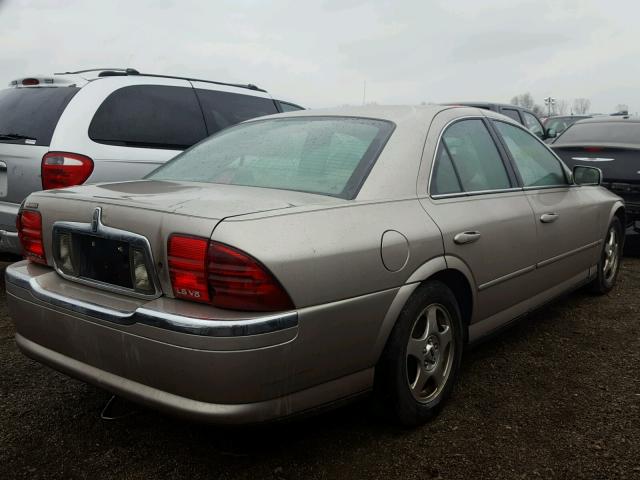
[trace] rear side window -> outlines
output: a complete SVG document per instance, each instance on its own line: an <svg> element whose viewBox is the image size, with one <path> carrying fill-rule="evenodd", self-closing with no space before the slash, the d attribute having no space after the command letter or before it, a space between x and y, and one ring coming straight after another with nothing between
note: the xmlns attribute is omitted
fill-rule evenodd
<svg viewBox="0 0 640 480"><path fill-rule="evenodd" d="M529 133L518 127L502 122L494 122L506 145L517 167L525 187L566 185L567 181L562 167L558 159L538 140Z"/></svg>
<svg viewBox="0 0 640 480"><path fill-rule="evenodd" d="M456 172L453 166L453 163L445 147L442 144L439 149L434 172L434 177L432 189L432 194L437 195L449 194L462 192L462 188Z"/></svg>
<svg viewBox="0 0 640 480"><path fill-rule="evenodd" d="M519 123L522 123L519 114L517 110L513 109L504 108L501 113L509 117Z"/></svg>
<svg viewBox="0 0 640 480"><path fill-rule="evenodd" d="M182 150L196 143L208 135L202 118L202 114L196 97L192 88L155 85L136 85L122 88L109 95L98 109L89 127L89 137L95 142L107 144L134 147Z"/></svg>
<svg viewBox="0 0 640 480"><path fill-rule="evenodd" d="M570 126L554 144L572 143L581 144L615 143L640 144L640 123L632 122L628 123L620 122L604 122L600 123L577 123Z"/></svg>
<svg viewBox="0 0 640 480"><path fill-rule="evenodd" d="M279 113L273 100L266 98L219 91L200 89L195 89L201 104L209 135L223 129L249 119L261 116Z"/></svg>
<svg viewBox="0 0 640 480"><path fill-rule="evenodd" d="M544 137L544 129L538 119L533 115L527 112L522 112L524 119L524 124L531 132L540 137Z"/></svg>
<svg viewBox="0 0 640 480"><path fill-rule="evenodd" d="M440 148L445 150L446 156L442 151L437 160L432 194L441 194L448 190L455 190L456 184L451 177L453 172L463 192L473 192L506 189L512 187L500 154L490 134L482 120L474 119L456 122L444 132ZM450 161L451 167L446 164ZM439 165L444 162L442 167Z"/></svg>
<svg viewBox="0 0 640 480"><path fill-rule="evenodd" d="M0 143L29 144L43 146L49 146L55 128L62 113L70 101L80 89L75 87L39 87L35 88L17 88L0 90Z"/></svg>
<svg viewBox="0 0 640 480"><path fill-rule="evenodd" d="M286 102L278 101L280 108L282 112L286 112L304 110L304 108L300 106Z"/></svg>

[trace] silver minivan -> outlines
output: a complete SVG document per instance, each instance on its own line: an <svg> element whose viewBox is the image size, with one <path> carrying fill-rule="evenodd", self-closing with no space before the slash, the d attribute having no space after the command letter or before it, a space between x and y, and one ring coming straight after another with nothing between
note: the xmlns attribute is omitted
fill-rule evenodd
<svg viewBox="0 0 640 480"><path fill-rule="evenodd" d="M31 192L88 183L138 179L200 140L222 129L251 118L286 111L303 109L298 105L273 99L267 92L253 85L241 85L171 76L144 74L132 69L99 69L17 79L11 82L8 89L0 90L0 253L20 254L22 250L17 237L16 218L21 203Z"/></svg>

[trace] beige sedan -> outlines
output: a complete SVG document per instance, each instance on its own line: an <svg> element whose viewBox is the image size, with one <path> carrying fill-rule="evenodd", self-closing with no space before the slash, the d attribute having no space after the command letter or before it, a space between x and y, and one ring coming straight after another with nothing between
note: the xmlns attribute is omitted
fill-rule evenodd
<svg viewBox="0 0 640 480"><path fill-rule="evenodd" d="M9 306L17 328L16 342L25 354L59 370L133 400L174 413L217 423L261 422L312 411L374 391L386 407L403 424L416 425L432 417L447 398L458 375L464 347L568 291L587 285L600 294L612 289L619 267L625 212L622 200L600 186L600 170L578 166L572 172L537 138L514 121L495 113L467 107L430 106L426 107L379 107L296 112L248 121L206 139L140 181L92 185L35 193L27 198L20 213L19 234L28 259L8 267L6 275Z"/></svg>

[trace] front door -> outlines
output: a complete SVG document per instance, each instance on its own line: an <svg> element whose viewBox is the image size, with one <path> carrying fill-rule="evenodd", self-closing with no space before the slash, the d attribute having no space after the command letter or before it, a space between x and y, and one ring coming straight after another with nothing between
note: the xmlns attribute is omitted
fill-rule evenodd
<svg viewBox="0 0 640 480"><path fill-rule="evenodd" d="M589 268L597 263L601 245L598 237L599 213L596 202L590 200L590 189L570 185L565 171L560 162L550 150L530 133L517 126L496 120L493 124L511 157L534 213L538 242L537 273L538 290L542 291L586 280Z"/></svg>

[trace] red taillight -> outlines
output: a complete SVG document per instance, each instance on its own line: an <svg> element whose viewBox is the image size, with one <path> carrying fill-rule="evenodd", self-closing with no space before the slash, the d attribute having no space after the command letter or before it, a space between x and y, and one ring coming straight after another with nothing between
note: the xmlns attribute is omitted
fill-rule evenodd
<svg viewBox="0 0 640 480"><path fill-rule="evenodd" d="M222 308L237 310L264 311L275 311L291 309L293 305L290 297L278 281L267 268L254 258L243 252L227 245L212 241L209 245L208 258L208 275L209 283L213 296L213 305Z"/></svg>
<svg viewBox="0 0 640 480"><path fill-rule="evenodd" d="M42 219L40 213L32 210L22 210L17 217L17 227L19 239L24 251L25 257L34 262L46 264L42 236Z"/></svg>
<svg viewBox="0 0 640 480"><path fill-rule="evenodd" d="M88 179L92 172L94 167L93 160L86 156L78 154L65 152L48 152L43 157L41 166L42 186L44 190L58 188L62 188L82 184Z"/></svg>
<svg viewBox="0 0 640 480"><path fill-rule="evenodd" d="M248 254L227 245L196 237L171 235L168 245L168 263L174 294L178 298L209 303L219 308L249 311L275 311L291 309L293 305L290 297L274 276L259 262Z"/></svg>
<svg viewBox="0 0 640 480"><path fill-rule="evenodd" d="M23 86L35 86L40 84L39 80L35 78L26 78L21 81Z"/></svg>
<svg viewBox="0 0 640 480"><path fill-rule="evenodd" d="M179 298L202 302L209 302L210 298L207 280L206 264L208 244L208 240L201 238L176 235L172 235L169 239L168 246L168 264L174 295Z"/></svg>
<svg viewBox="0 0 640 480"><path fill-rule="evenodd" d="M601 147L584 147L584 150L588 152L594 153L602 151L604 149Z"/></svg>

